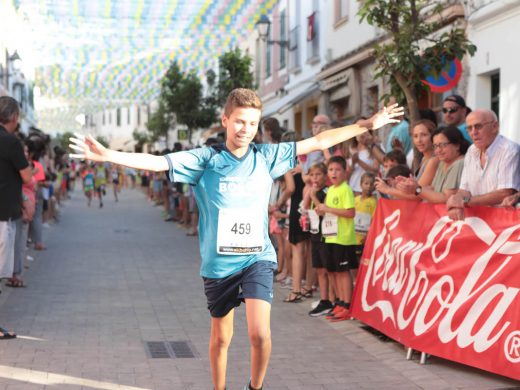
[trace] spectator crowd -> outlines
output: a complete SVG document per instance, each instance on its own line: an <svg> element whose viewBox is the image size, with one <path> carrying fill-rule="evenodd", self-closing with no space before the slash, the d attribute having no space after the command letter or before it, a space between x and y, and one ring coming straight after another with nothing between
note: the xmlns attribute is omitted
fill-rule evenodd
<svg viewBox="0 0 520 390"><path fill-rule="evenodd" d="M448 215L454 219L463 219L465 206L513 206L520 201L520 146L501 135L498 119L493 111L481 109L471 110L460 95L450 95L443 100L441 113L437 114L431 109L420 110L420 120L410 123L407 117L391 128L384 141L377 132L369 131L331 149L311 153L300 159L296 168L274 181L270 198L269 213L269 233L277 250L278 264L275 280L289 291L283 302L297 303L316 296L310 316L314 317L326 315L329 320L335 322L350 319L350 302L364 243L379 198L412 200L446 204ZM197 236L198 212L191 186L168 181L164 173L140 172L140 182L151 203L164 207L164 221L172 221L187 229L186 235ZM277 119L272 117L262 119L255 143L275 143L298 141L298 135L281 127ZM332 121L325 114L317 114L312 121L312 135L344 125ZM222 143L224 139L208 138L206 146ZM183 145L176 143L173 150L163 150L159 155L181 150Z"/></svg>
<svg viewBox="0 0 520 390"><path fill-rule="evenodd" d="M297 303L316 296L310 317L326 316L332 322L350 320L350 304L361 253L379 198L412 200L446 204L447 213L452 219L463 220L466 206L514 206L520 201L520 146L500 134L500 125L494 111L482 109L471 110L460 95L453 95L443 99L441 121L433 110L420 110L420 120L410 123L406 117L398 124L392 127L383 141L377 132L368 131L329 150L314 152L300 158L297 167L274 181L269 204L269 232L277 250L278 264L275 280L289 290L284 302ZM152 204L163 208L164 220L185 228L188 236L198 237L198 208L191 185L169 182L164 172L147 172L103 164L77 163L68 159L66 153L58 147L51 150L48 137L36 134L26 137L18 132L19 109L15 99L0 96L0 243L0 277L7 281L5 285L13 288L26 286L21 276L27 259L27 246L36 251L47 249L43 237L43 228L58 220L60 207L79 180L88 205L96 198L102 208L107 185L112 185L115 201L122 186L140 187ZM275 143L298 141L296 132L284 130L275 118L264 118L255 141L259 143ZM331 121L325 114L313 117L312 135L343 125ZM225 140L219 136L206 139L206 146L220 144ZM180 143L176 143L172 150L167 149L156 154L163 155L184 149ZM0 327L0 339L14 338L15 334Z"/></svg>

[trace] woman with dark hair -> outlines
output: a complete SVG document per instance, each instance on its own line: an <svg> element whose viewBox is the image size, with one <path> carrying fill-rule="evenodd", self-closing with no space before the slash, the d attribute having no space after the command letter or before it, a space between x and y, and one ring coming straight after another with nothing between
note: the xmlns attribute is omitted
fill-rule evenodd
<svg viewBox="0 0 520 390"><path fill-rule="evenodd" d="M464 156L469 146L469 142L464 137L459 129L455 126L446 126L436 130L432 136L434 153L440 161L433 180L431 186L423 187L412 178L398 178L397 183L397 188L402 191L409 194L414 194L418 197L433 203L445 203L450 195L454 194L459 187L462 172L464 163Z"/></svg>
<svg viewBox="0 0 520 390"><path fill-rule="evenodd" d="M412 137L414 148L414 159L411 168L412 173L414 177L414 181L420 186L426 187L431 185L439 163L439 158L435 155L432 141L433 135L436 130L435 124L429 120L422 119L411 124L412 132ZM376 190L383 194L390 196L395 199L416 199L416 196L412 193L400 191L398 187L389 185L385 181L380 178L376 178L376 182L375 186Z"/></svg>

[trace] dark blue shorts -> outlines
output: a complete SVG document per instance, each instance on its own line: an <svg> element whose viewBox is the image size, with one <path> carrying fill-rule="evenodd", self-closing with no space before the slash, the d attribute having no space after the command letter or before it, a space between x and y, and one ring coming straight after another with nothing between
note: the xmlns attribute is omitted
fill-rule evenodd
<svg viewBox="0 0 520 390"><path fill-rule="evenodd" d="M224 278L209 278L203 277L205 293L207 298L208 308L212 317L223 317L247 298L260 299L266 301L271 304L273 297L273 275L274 271L277 267L277 263L268 261L259 261L235 273Z"/></svg>

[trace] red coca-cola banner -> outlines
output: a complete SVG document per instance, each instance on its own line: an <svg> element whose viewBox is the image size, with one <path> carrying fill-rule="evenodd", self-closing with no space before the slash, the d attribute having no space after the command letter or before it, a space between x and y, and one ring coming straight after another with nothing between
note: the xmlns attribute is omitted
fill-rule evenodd
<svg viewBox="0 0 520 390"><path fill-rule="evenodd" d="M520 380L520 210L480 207L467 207L465 221L452 221L446 215L446 206L407 201L381 200L378 205L363 254L353 299L352 313L354 317L375 328L402 344L417 350Z"/></svg>

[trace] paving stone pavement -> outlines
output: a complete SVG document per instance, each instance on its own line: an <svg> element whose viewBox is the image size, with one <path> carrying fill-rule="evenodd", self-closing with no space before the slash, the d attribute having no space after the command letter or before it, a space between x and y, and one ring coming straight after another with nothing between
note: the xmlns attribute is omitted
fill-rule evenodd
<svg viewBox="0 0 520 390"><path fill-rule="evenodd" d="M138 190L122 190L119 203L115 203L109 193L103 209L96 208L96 201L89 209L80 192L76 191L63 208L61 221L45 231L48 250L32 254L37 257L23 277L29 287L21 289L4 288L0 300L0 324L16 331L20 336L17 340L0 341L0 390L73 389L141 390L146 389L211 389L207 347L210 323L199 272L198 239L186 236L186 231L172 223L163 222L160 208L152 206ZM392 342L385 343L361 329L357 321L329 324L324 318L308 318L311 300L296 304L282 303L286 292L277 285L272 315L273 352L264 388L272 390L326 389L331 390L358 389L505 389L520 386L518 382L432 357L426 365L420 365L417 360L407 361L402 347ZM240 307L236 312L234 338L229 352L228 385L229 390L242 389L249 377L249 357L244 308ZM196 358L151 359L144 346L146 341L187 341L194 347Z"/></svg>

